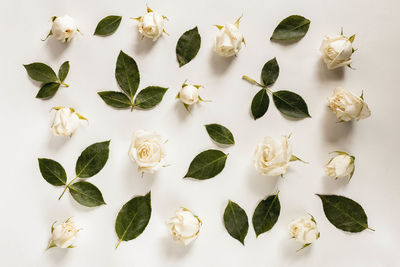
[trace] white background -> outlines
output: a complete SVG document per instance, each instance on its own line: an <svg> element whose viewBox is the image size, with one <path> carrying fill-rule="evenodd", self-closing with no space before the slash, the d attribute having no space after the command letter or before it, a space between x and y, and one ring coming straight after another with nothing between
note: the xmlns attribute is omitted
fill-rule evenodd
<svg viewBox="0 0 400 267"><path fill-rule="evenodd" d="M155 43L149 40L141 40L136 29L137 23L129 18L143 15L146 1L108 1L2 0L0 6L1 44L0 57L1 89L0 93L1 153L0 221L1 237L0 261L2 266L85 266L194 266L400 266L399 218L400 189L398 154L399 100L398 47L400 42L398 16L400 5L396 0L372 1L361 0L311 1L230 1L226 0L178 1L147 0L149 6L169 18L166 29L170 36L164 36ZM73 178L76 159L82 150L92 143L111 139L109 160L103 170L89 180L101 189L107 205L95 208L85 208L75 203L68 193L58 202L62 189L50 185L40 176L37 157L48 157L59 161L65 168L69 178ZM105 104L95 92L103 90L119 90L114 77L115 63L120 49L132 56L137 62L141 75L140 89L150 85L170 87L160 105L149 111L115 110ZM259 80L262 64L276 56L280 66L280 75L272 90L287 89L300 93L307 102L312 118L296 121L283 118L272 102L266 115L255 122L249 114L250 103L258 88L242 80L243 73ZM256 239L251 223L244 247L230 236L223 227L222 215L229 198L244 207L250 219L258 201L280 189L281 214L275 228ZM201 151L219 147L209 139L203 124L222 123L234 133L236 145L220 149L229 154L224 171L213 179L201 182L182 179L192 159ZM259 176L252 165L251 157L257 143L266 135L276 137L291 133L294 153L311 164L292 163L284 179ZM170 166L142 179L127 155L131 134L138 129L158 131L167 140L167 160ZM366 231L356 234L349 234L335 228L324 216L321 202L315 193L339 194L352 198L363 206L368 216L369 224L376 232ZM149 225L137 239L123 243L115 250L117 239L114 229L115 218L122 205L135 195L142 195L151 190L153 211ZM326 106L326 99L336 86L342 86L357 94L363 92L372 112L371 118L355 123L336 123L336 119ZM38 61L47 63L56 69L67 59L72 67L66 81L71 87L60 89L54 98L45 101L34 99L40 85L29 79L22 65ZM353 70L347 68L329 72L321 61L318 49L324 34L338 34L342 25L347 36L356 33ZM171 241L165 222L181 205L193 210L204 222L199 238L191 246L185 247ZM232 22L244 14L240 27L248 44L235 59L222 59L211 50L217 29L211 25ZM83 126L71 139L54 138L50 133L51 107L60 105L73 107L89 119L89 126ZM296 44L284 45L270 42L269 38L279 21L291 14L300 14L312 20L308 34ZM314 214L322 237L310 247L296 253L300 245L289 239L288 226L291 220L306 213ZM54 249L44 252L50 238L50 225L56 220L61 221L73 215L81 228L75 249ZM356 156L356 170L352 181L330 179L324 175L323 168L332 150L345 150ZM66 14L75 18L83 35L68 44L61 44L52 38L42 43L50 27L50 16ZM175 48L179 35L197 25L202 38L201 50L193 61L180 69L176 61ZM205 86L200 95L213 102L200 104L189 114L174 97L185 79ZM92 36L98 20L110 14L122 15L123 19L117 33L105 38Z"/></svg>

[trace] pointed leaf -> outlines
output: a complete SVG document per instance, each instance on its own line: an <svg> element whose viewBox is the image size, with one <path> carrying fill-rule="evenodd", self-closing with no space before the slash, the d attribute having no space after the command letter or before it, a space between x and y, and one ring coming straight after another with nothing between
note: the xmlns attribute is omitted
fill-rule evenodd
<svg viewBox="0 0 400 267"><path fill-rule="evenodd" d="M269 101L270 103L269 97L267 93L266 89L262 88L254 97L251 104L251 111L254 119L257 120L257 119L262 117L267 111L269 106Z"/></svg>
<svg viewBox="0 0 400 267"><path fill-rule="evenodd" d="M102 98L105 103L115 108L121 108L121 109L130 107L132 105L130 100L125 94L121 92L111 91L101 91L103 92L98 92L98 95Z"/></svg>
<svg viewBox="0 0 400 267"><path fill-rule="evenodd" d="M109 153L109 145L110 141L105 141L103 142L95 143L86 148L81 154L78 159L76 165L76 175L81 178L87 178L91 177L99 172L103 168L106 163L108 159Z"/></svg>
<svg viewBox="0 0 400 267"><path fill-rule="evenodd" d="M58 74L59 79L62 83L65 80L68 74L70 67L69 61L67 61L63 63L60 67Z"/></svg>
<svg viewBox="0 0 400 267"><path fill-rule="evenodd" d="M47 65L43 63L36 62L31 64L25 65L23 65L25 68L28 74L33 80L38 81L45 83L55 82L59 81L55 73L52 68Z"/></svg>
<svg viewBox="0 0 400 267"><path fill-rule="evenodd" d="M184 178L190 177L196 179L202 180L207 179L214 177L218 174L223 170L225 165L226 159L228 155L223 153L222 151L210 149L202 152L195 157L192 161L186 174Z"/></svg>
<svg viewBox="0 0 400 267"><path fill-rule="evenodd" d="M222 144L230 145L235 144L234 138L230 130L223 126L219 124L207 124L209 125L205 125L207 131L210 137L211 138L216 142Z"/></svg>
<svg viewBox="0 0 400 267"><path fill-rule="evenodd" d="M87 207L94 207L99 206L105 204L101 191L94 185L88 182L83 181L79 181L69 186L69 190L73 198L80 204Z"/></svg>
<svg viewBox="0 0 400 267"><path fill-rule="evenodd" d="M118 28L120 24L122 17L123 16L119 16L111 15L104 18L98 23L94 33L94 35L102 36L106 36L110 35L115 32Z"/></svg>
<svg viewBox="0 0 400 267"><path fill-rule="evenodd" d="M157 86L149 86L139 92L134 101L134 106L143 109L149 109L154 107L161 102L165 93L168 89L168 88L159 87Z"/></svg>
<svg viewBox="0 0 400 267"><path fill-rule="evenodd" d="M262 80L265 86L270 86L275 83L279 75L279 66L277 61L276 58L274 58L265 63L265 64L263 67L261 75Z"/></svg>
<svg viewBox="0 0 400 267"><path fill-rule="evenodd" d="M140 76L138 68L136 63L134 59L122 51L121 50L117 60L115 74L116 79L121 89L126 93L128 97L133 98L138 88L140 80Z"/></svg>
<svg viewBox="0 0 400 267"><path fill-rule="evenodd" d="M177 43L176 50L177 59L180 67L190 62L197 54L200 48L201 42L201 38L197 27L194 28L185 32L179 39Z"/></svg>
<svg viewBox="0 0 400 267"><path fill-rule="evenodd" d="M301 96L291 91L282 90L273 93L273 98L275 105L280 112L289 117L299 119L309 117L311 117L308 111L308 108L306 103Z"/></svg>
<svg viewBox="0 0 400 267"><path fill-rule="evenodd" d="M49 183L55 186L61 186L66 185L67 178L66 173L64 169L61 164L51 159L44 158L40 158L38 159L40 171L42 175L43 178Z"/></svg>
<svg viewBox="0 0 400 267"><path fill-rule="evenodd" d="M275 29L271 37L271 40L282 41L297 41L304 37L308 30L310 25L310 20L298 15L293 15L288 17L281 21Z"/></svg>
<svg viewBox="0 0 400 267"><path fill-rule="evenodd" d="M252 218L253 226L255 232L257 237L261 234L270 230L276 223L279 217L280 213L280 203L279 199L278 194L274 195L270 195L265 199L260 201L255 210Z"/></svg>
<svg viewBox="0 0 400 267"><path fill-rule="evenodd" d="M53 97L57 92L60 86L60 83L56 82L51 82L49 83L43 84L36 96L36 98L41 99L45 99Z"/></svg>
<svg viewBox="0 0 400 267"><path fill-rule="evenodd" d="M225 228L232 237L236 239L244 245L244 240L247 234L249 225L248 220L248 218L246 212L237 204L235 202L229 201L229 202L224 212L224 216L223 216Z"/></svg>

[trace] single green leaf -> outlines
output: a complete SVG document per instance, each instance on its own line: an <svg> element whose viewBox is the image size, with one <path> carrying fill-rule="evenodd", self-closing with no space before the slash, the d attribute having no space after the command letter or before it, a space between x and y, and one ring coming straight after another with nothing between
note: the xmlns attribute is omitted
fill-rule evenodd
<svg viewBox="0 0 400 267"><path fill-rule="evenodd" d="M180 67L190 62L197 54L200 48L201 42L201 38L197 27L194 28L185 32L179 39L177 43L176 50L177 59Z"/></svg>
<svg viewBox="0 0 400 267"><path fill-rule="evenodd" d="M82 152L77 161L75 171L76 169L76 175L81 178L87 178L91 177L99 172L103 168L106 163L108 159L109 153L109 145L110 141L106 141L95 143L89 146Z"/></svg>
<svg viewBox="0 0 400 267"><path fill-rule="evenodd" d="M309 117L311 117L308 111L308 108L306 103L301 96L291 91L282 90L273 93L273 98L275 105L280 112L285 115L289 117L299 119Z"/></svg>
<svg viewBox="0 0 400 267"><path fill-rule="evenodd" d="M67 178L66 173L64 169L61 164L51 159L44 158L40 158L38 159L40 171L42 175L43 178L49 183L55 186L61 186L66 185Z"/></svg>
<svg viewBox="0 0 400 267"><path fill-rule="evenodd" d="M255 210L252 219L253 227L257 237L261 234L270 230L276 223L279 217L280 213L280 203L279 199L278 194L274 195L270 195L265 199L260 201Z"/></svg>
<svg viewBox="0 0 400 267"><path fill-rule="evenodd" d="M36 96L36 98L41 99L45 99L50 98L54 96L58 90L60 86L60 83L56 82L51 82L49 83L43 84L40 89Z"/></svg>
<svg viewBox="0 0 400 267"><path fill-rule="evenodd" d="M25 68L29 76L34 80L39 81L45 83L55 82L59 81L55 73L52 68L47 65L43 63L36 62L31 64L25 65L23 65Z"/></svg>
<svg viewBox="0 0 400 267"><path fill-rule="evenodd" d="M122 17L123 16L119 16L111 15L104 18L98 23L94 33L94 35L105 36L111 35L113 33L117 30L120 24Z"/></svg>
<svg viewBox="0 0 400 267"><path fill-rule="evenodd" d="M368 220L363 208L356 202L346 197L337 195L325 195L317 194L320 198L322 202L323 206L324 212L327 218L335 227L344 231L351 232L360 232L366 229L373 230L368 227Z"/></svg>
<svg viewBox="0 0 400 267"><path fill-rule="evenodd" d="M151 207L151 194L150 192L143 196L138 196L133 198L124 205L119 212L116 219L115 228L116 233L119 239L117 246L117 248L121 241L128 241L134 239L140 235L145 229L149 222L151 215L152 208Z"/></svg>
<svg viewBox="0 0 400 267"><path fill-rule="evenodd" d="M207 179L214 177L221 172L224 168L225 164L228 154L224 154L222 151L210 149L202 152L195 157L192 161L186 174L184 178L190 177L196 179L202 180Z"/></svg>
<svg viewBox="0 0 400 267"><path fill-rule="evenodd" d="M135 95L139 85L140 80L140 76L138 68L136 63L134 59L122 51L121 50L117 60L115 74L116 79L121 89L127 94L132 100Z"/></svg>
<svg viewBox="0 0 400 267"><path fill-rule="evenodd" d="M69 190L73 198L80 204L87 207L94 207L99 206L105 204L101 191L94 185L88 182L84 181L79 181L69 186Z"/></svg>
<svg viewBox="0 0 400 267"><path fill-rule="evenodd" d="M288 17L281 21L275 29L271 37L271 40L280 41L297 41L304 37L308 30L310 25L310 20L298 15L293 15Z"/></svg>
<svg viewBox="0 0 400 267"><path fill-rule="evenodd" d="M154 107L161 102L164 95L168 89L168 88L159 87L157 86L149 86L139 92L134 101L134 106L143 109L149 109Z"/></svg>
<svg viewBox="0 0 400 267"><path fill-rule="evenodd" d="M122 92L110 91L101 91L103 92L98 92L98 95L102 98L105 103L115 108L121 108L121 109L130 107L132 104L131 105L131 100L123 93Z"/></svg>
<svg viewBox="0 0 400 267"><path fill-rule="evenodd" d="M269 106L269 101L270 103L269 97L265 88L262 88L254 97L251 104L251 111L253 116L255 120L262 117L267 111Z"/></svg>
<svg viewBox="0 0 400 267"><path fill-rule="evenodd" d="M248 218L245 211L237 204L235 202L229 201L229 202L224 212L224 224L226 229L231 236L236 239L244 245L244 240L248 232L249 223L248 222Z"/></svg>
<svg viewBox="0 0 400 267"><path fill-rule="evenodd" d="M276 58L274 58L265 63L265 64L263 67L261 75L262 80L265 86L270 86L275 83L279 75L279 66L277 61Z"/></svg>
<svg viewBox="0 0 400 267"><path fill-rule="evenodd" d="M70 67L69 61L67 61L63 63L60 67L58 74L59 79L62 83L64 81L68 74Z"/></svg>
<svg viewBox="0 0 400 267"><path fill-rule="evenodd" d="M219 124L207 124L209 125L205 125L207 131L211 139L212 139L216 142L222 144L230 145L235 144L235 143L233 135L230 130L223 126Z"/></svg>

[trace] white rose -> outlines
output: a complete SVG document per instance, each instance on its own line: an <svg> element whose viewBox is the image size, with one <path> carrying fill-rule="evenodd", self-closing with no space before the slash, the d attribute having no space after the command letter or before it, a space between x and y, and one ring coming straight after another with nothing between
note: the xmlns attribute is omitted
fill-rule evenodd
<svg viewBox="0 0 400 267"><path fill-rule="evenodd" d="M129 150L128 154L132 161L134 161L138 166L139 171L144 172L153 173L163 166L164 162L165 155L164 146L161 136L154 132L150 132L139 130L134 133Z"/></svg>
<svg viewBox="0 0 400 267"><path fill-rule="evenodd" d="M52 127L51 127L54 135L59 136L71 136L73 135L80 125L80 120L86 120L86 118L75 112L76 111L72 108L60 107L55 107L57 108L53 108L56 110L53 121Z"/></svg>
<svg viewBox="0 0 400 267"><path fill-rule="evenodd" d="M338 154L329 161L325 168L325 173L329 176L336 178L342 178L347 177L351 178L354 172L355 167L354 163L355 159L354 156L352 156L344 152L341 152L337 151L336 153Z"/></svg>
<svg viewBox="0 0 400 267"><path fill-rule="evenodd" d="M297 241L303 244L304 245L310 244L312 243L320 237L320 233L319 233L315 219L311 216L310 215L306 215L292 221L289 226L289 231L291 236Z"/></svg>
<svg viewBox="0 0 400 267"><path fill-rule="evenodd" d="M153 41L155 41L161 36L164 31L164 23L166 18L156 12L152 11L148 8L148 13L138 18L139 23L138 25L138 29L139 33L146 37L153 39Z"/></svg>
<svg viewBox="0 0 400 267"><path fill-rule="evenodd" d="M233 56L238 54L244 41L244 38L238 27L238 23L236 24L227 24L224 26L216 26L220 29L216 37L214 49L216 53L222 56L227 57Z"/></svg>
<svg viewBox="0 0 400 267"><path fill-rule="evenodd" d="M199 101L200 99L199 93L198 91L200 86L196 85L191 85L184 83L178 95L178 97L183 103L187 105L191 105Z"/></svg>
<svg viewBox="0 0 400 267"><path fill-rule="evenodd" d="M329 107L335 114L338 119L342 121L350 121L354 119L361 120L359 119L364 119L370 116L371 114L370 110L368 106L364 101L362 96L360 97L356 96L350 92L341 87L336 87L331 97L328 98Z"/></svg>
<svg viewBox="0 0 400 267"><path fill-rule="evenodd" d="M322 57L327 66L327 68L331 70L337 68L348 65L352 63L351 57L354 51L351 40L346 37L342 35L332 37L326 36L323 40L321 45L320 50L322 54Z"/></svg>
<svg viewBox="0 0 400 267"><path fill-rule="evenodd" d="M269 176L275 176L284 174L287 171L292 154L291 144L289 142L289 136L282 136L280 142L270 137L265 137L261 143L259 143L254 153L253 159L255 166L256 170L262 175Z"/></svg>
<svg viewBox="0 0 400 267"><path fill-rule="evenodd" d="M187 245L197 238L202 224L201 220L196 216L189 210L185 208L181 208L176 212L175 217L171 218L167 223L170 229L173 239L181 242L185 245Z"/></svg>
<svg viewBox="0 0 400 267"><path fill-rule="evenodd" d="M67 221L54 227L52 225L52 239L49 247L53 247L56 246L62 248L70 248L74 246L72 244L76 238L77 234L80 231L76 227L74 223L71 219L68 219Z"/></svg>
<svg viewBox="0 0 400 267"><path fill-rule="evenodd" d="M69 42L71 41L78 30L78 29L73 19L67 15L60 17L53 17L53 22L50 34L54 35L54 37L64 43L65 42Z"/></svg>

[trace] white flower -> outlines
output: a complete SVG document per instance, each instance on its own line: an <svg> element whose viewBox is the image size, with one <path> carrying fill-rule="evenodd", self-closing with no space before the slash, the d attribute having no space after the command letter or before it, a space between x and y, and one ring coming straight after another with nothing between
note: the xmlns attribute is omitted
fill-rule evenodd
<svg viewBox="0 0 400 267"><path fill-rule="evenodd" d="M280 142L270 137L264 137L263 142L259 143L254 153L253 159L255 166L256 170L262 175L268 176L272 176L283 175L287 171L292 155L292 151L288 136L282 136Z"/></svg>
<svg viewBox="0 0 400 267"><path fill-rule="evenodd" d="M54 223L51 230L52 235L52 239L50 242L49 248L56 246L62 248L72 248L73 246L72 244L76 238L77 234L80 231L76 227L74 223L71 219L69 219L65 221L65 222L54 227Z"/></svg>
<svg viewBox="0 0 400 267"><path fill-rule="evenodd" d="M239 24L240 18L233 24L225 24L225 26L216 25L219 30L218 34L217 34L214 47L214 51L218 54L225 57L229 57L238 54L240 50L243 42L245 44L244 38L242 34L239 30Z"/></svg>
<svg viewBox="0 0 400 267"><path fill-rule="evenodd" d="M359 97L356 96L350 92L341 87L338 87L334 89L333 95L328 98L329 107L335 114L338 119L342 121L350 121L354 119L361 120L359 119L364 119L370 116L371 114L370 110L368 106L364 101L363 96Z"/></svg>
<svg viewBox="0 0 400 267"><path fill-rule="evenodd" d="M192 85L185 83L184 83L180 91L177 96L183 103L187 105L191 105L201 100L201 99L198 92L200 87L203 87L200 85Z"/></svg>
<svg viewBox="0 0 400 267"><path fill-rule="evenodd" d="M164 162L165 155L164 146L162 139L160 135L154 132L150 132L139 130L134 133L128 153L128 154L132 161L136 162L139 171L144 172L153 173L163 166Z"/></svg>
<svg viewBox="0 0 400 267"><path fill-rule="evenodd" d="M354 51L352 44L352 42L354 39L354 35L349 38L346 37L341 34L341 35L331 37L327 36L323 39L320 49L321 53L322 53L322 57L327 66L327 68L331 70L337 68L348 65L349 66L352 62L351 57Z"/></svg>
<svg viewBox="0 0 400 267"><path fill-rule="evenodd" d="M153 41L155 41L161 36L163 32L165 32L164 28L164 24L166 19L167 18L153 11L149 8L147 8L147 13L141 17L135 18L139 21L138 28L139 33L146 37L153 39Z"/></svg>
<svg viewBox="0 0 400 267"><path fill-rule="evenodd" d="M55 107L54 109L56 110L53 121L52 127L51 127L54 135L59 136L72 136L73 132L74 134L80 125L80 120L88 120L76 112L73 108L61 107Z"/></svg>
<svg viewBox="0 0 400 267"><path fill-rule="evenodd" d="M352 156L345 152L340 151L336 151L334 152L338 154L337 155L331 159L328 163L325 168L325 173L329 176L336 178L342 178L347 177L351 178L354 172L355 168L354 162L355 160L354 156Z"/></svg>
<svg viewBox="0 0 400 267"><path fill-rule="evenodd" d="M51 30L49 34L50 35L54 35L54 37L64 43L65 42L70 42L73 38L75 35L77 31L79 31L74 21L70 16L66 15L65 16L59 17L53 17L53 21Z"/></svg>
<svg viewBox="0 0 400 267"><path fill-rule="evenodd" d="M308 245L312 243L317 240L320 236L315 219L310 215L306 215L296 219L291 222L289 226L289 230L290 234L295 240L304 245Z"/></svg>
<svg viewBox="0 0 400 267"><path fill-rule="evenodd" d="M170 219L167 223L170 229L170 231L174 240L181 241L185 245L187 245L197 238L202 224L201 220L189 210L185 208L181 208L175 212L175 216Z"/></svg>

